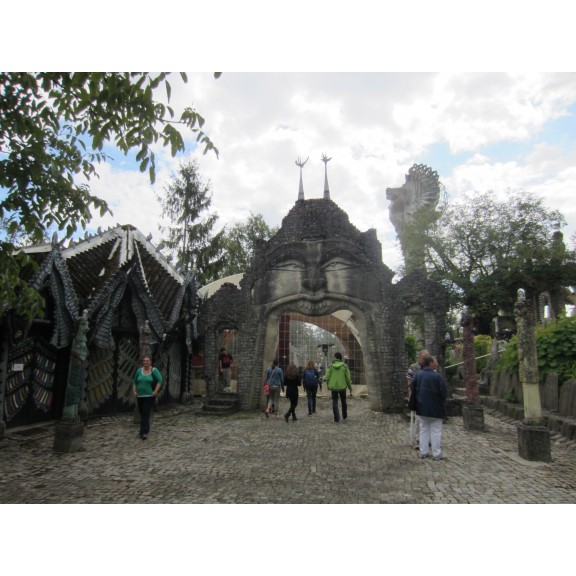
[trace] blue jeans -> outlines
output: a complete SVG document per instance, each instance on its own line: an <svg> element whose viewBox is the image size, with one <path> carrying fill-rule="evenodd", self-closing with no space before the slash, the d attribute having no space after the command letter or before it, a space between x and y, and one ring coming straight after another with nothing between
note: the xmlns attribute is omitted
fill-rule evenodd
<svg viewBox="0 0 576 576"><path fill-rule="evenodd" d="M155 398L152 396L145 396L143 397L138 397L137 399L140 416L140 436L147 435L150 430L150 416L154 402Z"/></svg>
<svg viewBox="0 0 576 576"><path fill-rule="evenodd" d="M316 398L318 386L313 387L307 387L306 389L308 409L309 414L316 412Z"/></svg>
<svg viewBox="0 0 576 576"><path fill-rule="evenodd" d="M334 419L335 422L339 422L340 418L338 402L339 396L342 406L342 417L345 421L347 417L346 389L342 390L331 390Z"/></svg>

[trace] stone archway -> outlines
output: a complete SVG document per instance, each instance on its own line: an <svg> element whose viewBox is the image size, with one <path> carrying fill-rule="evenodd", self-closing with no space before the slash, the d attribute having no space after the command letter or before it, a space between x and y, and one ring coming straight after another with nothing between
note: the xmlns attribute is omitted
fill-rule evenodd
<svg viewBox="0 0 576 576"><path fill-rule="evenodd" d="M271 239L258 245L251 265L237 285L225 282L201 307L199 316L205 328L206 366L217 367L217 326L237 325L239 341L238 345L242 363L238 371L238 391L241 408L252 409L262 406L262 378L265 369L276 353L279 321L284 311L315 318L329 315L347 309L354 315L362 350L365 377L370 407L375 410L393 412L402 411L405 391L404 312L408 303L404 295L407 288L392 284L393 273L382 261L381 246L373 229L362 233L350 223L347 215L331 199L298 200L283 221L280 231ZM439 310L436 319L446 311Z"/></svg>

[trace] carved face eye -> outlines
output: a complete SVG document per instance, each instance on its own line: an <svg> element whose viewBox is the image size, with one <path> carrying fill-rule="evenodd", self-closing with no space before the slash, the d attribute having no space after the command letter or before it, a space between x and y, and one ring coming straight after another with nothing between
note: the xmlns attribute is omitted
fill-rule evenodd
<svg viewBox="0 0 576 576"><path fill-rule="evenodd" d="M273 264L272 269L278 271L283 271L287 272L296 271L300 271L305 269L305 265L298 260L292 259L287 260L283 260Z"/></svg>
<svg viewBox="0 0 576 576"><path fill-rule="evenodd" d="M357 267L349 261L341 258L333 258L324 264L323 267L324 271L328 272L345 270Z"/></svg>

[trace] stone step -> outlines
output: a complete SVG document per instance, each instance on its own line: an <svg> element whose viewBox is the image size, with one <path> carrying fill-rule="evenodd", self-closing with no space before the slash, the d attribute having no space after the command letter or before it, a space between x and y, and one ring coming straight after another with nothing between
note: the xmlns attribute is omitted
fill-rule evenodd
<svg viewBox="0 0 576 576"><path fill-rule="evenodd" d="M207 415L226 415L238 412L240 408L239 398L237 394L233 393L222 393L211 399L207 399L205 404L203 404L202 409L198 414Z"/></svg>

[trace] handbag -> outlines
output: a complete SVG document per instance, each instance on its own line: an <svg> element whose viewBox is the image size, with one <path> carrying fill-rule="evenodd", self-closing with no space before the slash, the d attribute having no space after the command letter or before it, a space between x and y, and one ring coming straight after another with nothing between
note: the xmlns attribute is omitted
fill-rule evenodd
<svg viewBox="0 0 576 576"><path fill-rule="evenodd" d="M266 396L268 396L270 392L270 385L267 383L265 383L264 386L264 392Z"/></svg>

